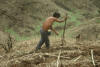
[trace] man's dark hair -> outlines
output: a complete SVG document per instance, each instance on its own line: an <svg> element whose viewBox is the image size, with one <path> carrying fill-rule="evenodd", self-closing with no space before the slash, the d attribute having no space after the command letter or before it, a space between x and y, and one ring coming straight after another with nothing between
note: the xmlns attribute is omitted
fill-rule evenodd
<svg viewBox="0 0 100 67"><path fill-rule="evenodd" d="M53 12L53 17L59 18L60 17L60 13L56 12L54 14Z"/></svg>

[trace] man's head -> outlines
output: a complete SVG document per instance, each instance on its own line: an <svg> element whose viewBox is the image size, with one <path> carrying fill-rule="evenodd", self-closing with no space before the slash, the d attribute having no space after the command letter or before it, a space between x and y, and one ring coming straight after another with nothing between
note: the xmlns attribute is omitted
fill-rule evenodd
<svg viewBox="0 0 100 67"><path fill-rule="evenodd" d="M60 17L60 13L56 12L54 12L53 15L53 17L59 18Z"/></svg>

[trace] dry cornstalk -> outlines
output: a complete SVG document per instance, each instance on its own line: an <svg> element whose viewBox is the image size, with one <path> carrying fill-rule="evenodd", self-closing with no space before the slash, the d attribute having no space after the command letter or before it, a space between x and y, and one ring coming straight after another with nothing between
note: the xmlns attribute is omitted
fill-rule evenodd
<svg viewBox="0 0 100 67"><path fill-rule="evenodd" d="M60 50L57 61L57 67L59 67L60 58L61 52L61 50Z"/></svg>
<svg viewBox="0 0 100 67"><path fill-rule="evenodd" d="M95 67L96 65L94 60L93 51L94 50L91 50L91 54L92 62L94 66Z"/></svg>

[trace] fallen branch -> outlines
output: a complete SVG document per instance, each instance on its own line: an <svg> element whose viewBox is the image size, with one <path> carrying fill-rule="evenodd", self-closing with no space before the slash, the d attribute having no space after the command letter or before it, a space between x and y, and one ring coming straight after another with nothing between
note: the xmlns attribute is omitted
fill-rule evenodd
<svg viewBox="0 0 100 67"><path fill-rule="evenodd" d="M58 56L56 55L45 53L47 54L41 54L44 56L49 56L58 58ZM70 57L68 57L60 56L60 58L66 59L70 59Z"/></svg>
<svg viewBox="0 0 100 67"><path fill-rule="evenodd" d="M74 61L75 62L82 57L81 55L77 57Z"/></svg>
<svg viewBox="0 0 100 67"><path fill-rule="evenodd" d="M17 58L29 55L37 56L40 55L46 57L54 57L58 58L58 56L53 54L47 53L25 53L21 55L18 55L20 56L10 58L10 59L15 58ZM60 58L66 59L70 59L70 57L68 57L60 56Z"/></svg>
<svg viewBox="0 0 100 67"><path fill-rule="evenodd" d="M95 60L94 62L93 50L91 50L91 54L92 62L94 66L95 67L96 67Z"/></svg>
<svg viewBox="0 0 100 67"><path fill-rule="evenodd" d="M59 67L60 58L61 52L61 50L60 50L57 61L57 67Z"/></svg>

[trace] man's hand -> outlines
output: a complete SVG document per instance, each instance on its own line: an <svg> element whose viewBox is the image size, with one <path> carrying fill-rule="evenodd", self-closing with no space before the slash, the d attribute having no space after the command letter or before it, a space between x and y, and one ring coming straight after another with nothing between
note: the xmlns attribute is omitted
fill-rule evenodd
<svg viewBox="0 0 100 67"><path fill-rule="evenodd" d="M59 36L58 32L55 32L57 36L58 34Z"/></svg>
<svg viewBox="0 0 100 67"><path fill-rule="evenodd" d="M57 35L58 35L58 31L57 33L56 30L51 27L51 30Z"/></svg>

